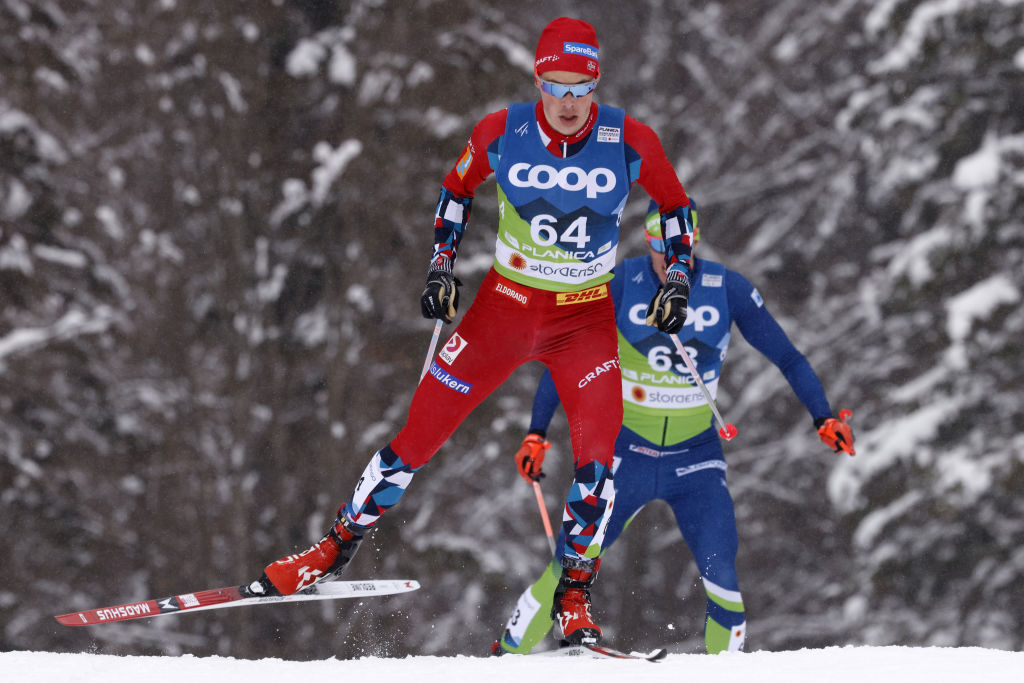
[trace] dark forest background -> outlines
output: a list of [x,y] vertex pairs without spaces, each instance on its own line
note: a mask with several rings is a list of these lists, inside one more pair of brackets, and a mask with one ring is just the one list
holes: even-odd
[[[835,409],[853,409],[858,455],[854,460],[827,452],[780,373],[736,336],[718,399],[741,435],[725,447],[740,526],[740,574],[749,627],[748,648],[775,650],[843,644],[1024,646],[1024,316],[1021,307],[1024,232],[1024,3],[1008,0],[678,1],[410,1],[0,0],[0,649],[309,658],[420,654],[485,654],[520,592],[548,560],[534,493],[516,475],[512,456],[526,428],[539,366],[525,366],[470,417],[366,543],[346,577],[417,578],[424,588],[406,596],[222,611],[83,629],[57,626],[53,614],[247,581],[267,562],[319,539],[368,459],[402,424],[433,326],[418,314],[437,191],[477,120],[512,101],[533,101],[532,56],[541,27],[560,14],[585,18],[596,26],[603,51],[599,101],[622,107],[657,130],[687,189],[701,201],[702,253],[746,274],[820,375]],[[594,595],[598,620],[615,646],[702,652],[703,589],[668,509],[652,504],[608,556]],[[466,308],[490,261],[495,221],[493,182],[481,187],[459,262]],[[552,426],[544,493],[554,515],[572,469],[563,418]],[[644,193],[637,189],[624,217],[623,257],[640,253]]]

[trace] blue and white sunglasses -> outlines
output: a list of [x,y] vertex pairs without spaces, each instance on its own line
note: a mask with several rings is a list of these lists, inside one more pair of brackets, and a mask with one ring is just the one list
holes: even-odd
[[569,85],[551,82],[543,79],[538,76],[537,79],[540,84],[541,91],[560,99],[567,94],[572,94],[574,98],[578,98],[583,97],[592,92],[596,87],[597,83],[596,79],[582,83]]

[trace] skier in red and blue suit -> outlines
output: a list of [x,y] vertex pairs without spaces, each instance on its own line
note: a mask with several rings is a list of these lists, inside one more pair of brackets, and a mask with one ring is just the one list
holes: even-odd
[[564,16],[548,24],[538,42],[534,74],[540,102],[516,104],[487,116],[477,125],[453,169],[445,177],[434,217],[435,245],[420,306],[426,318],[454,321],[460,284],[452,272],[478,186],[493,173],[496,177],[499,219],[494,262],[468,311],[443,347],[414,394],[407,421],[392,441],[374,454],[329,533],[311,548],[268,565],[260,578],[247,587],[254,593],[291,593],[340,573],[382,513],[398,501],[416,472],[428,462],[470,412],[521,364],[538,359],[550,370],[571,425],[575,475],[563,513],[564,546],[551,614],[566,641],[597,642],[601,633],[590,612],[590,587],[598,570],[598,556],[614,498],[611,463],[622,412],[621,385],[615,315],[608,288],[616,258],[620,219],[631,184],[638,182],[658,204],[666,252],[667,279],[651,299],[645,318],[666,332],[680,329],[685,320],[689,287],[691,238],[688,198],[654,131],[618,109],[592,102],[600,74],[598,41],[592,25]]

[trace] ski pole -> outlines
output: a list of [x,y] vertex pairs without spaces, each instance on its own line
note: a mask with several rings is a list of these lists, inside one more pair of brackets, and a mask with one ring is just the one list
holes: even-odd
[[443,323],[442,319],[437,319],[431,340],[421,373],[420,380],[421,381],[427,372],[439,339],[439,337]]
[[712,411],[719,428],[719,435],[726,440],[730,440],[738,434],[737,428],[733,425],[725,422],[704,382],[701,378],[692,360],[677,335],[669,335],[672,339],[678,352],[683,358]]
[[535,480],[533,486],[546,534],[549,547],[553,556],[555,550],[555,542],[551,525],[539,482]]

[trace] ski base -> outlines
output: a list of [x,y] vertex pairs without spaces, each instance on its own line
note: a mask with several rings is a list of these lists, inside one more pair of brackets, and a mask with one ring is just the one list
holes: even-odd
[[238,586],[213,589],[155,599],[64,614],[54,617],[58,622],[67,626],[86,626],[180,613],[249,605],[347,598],[357,598],[395,594],[416,590],[421,586],[416,580],[367,580],[363,581],[334,581],[315,584],[292,595],[284,596],[249,596]]
[[599,644],[570,645],[566,644],[561,646],[556,650],[540,653],[538,655],[561,657],[587,657],[601,659],[605,658],[622,659],[635,659],[656,662],[665,658],[668,653],[666,648],[659,648],[648,653],[634,652],[627,653]]

